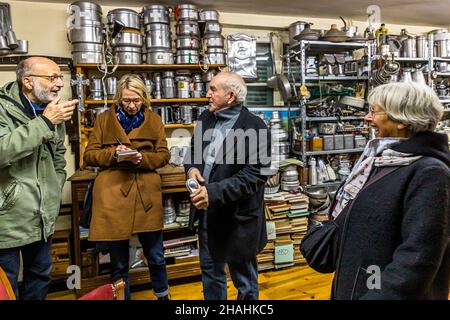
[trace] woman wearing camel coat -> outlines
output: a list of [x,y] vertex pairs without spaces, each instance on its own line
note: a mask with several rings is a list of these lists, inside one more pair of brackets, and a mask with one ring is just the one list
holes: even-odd
[[[115,99],[117,104],[97,117],[94,128],[84,155],[85,165],[101,167],[94,184],[93,195],[92,218],[88,240],[106,242],[110,253],[112,269],[112,281],[122,278],[127,282],[126,298],[130,298],[128,281],[129,241],[132,234],[137,234],[148,262],[154,293],[159,298],[168,298],[167,276],[163,251],[162,233],[163,223],[163,210],[161,186],[161,178],[155,170],[167,164],[170,158],[163,124],[159,116],[148,109],[145,102],[148,98],[147,90],[142,80],[137,75],[125,75],[119,82]],[[137,150],[138,154],[118,162],[117,152],[132,149]]]

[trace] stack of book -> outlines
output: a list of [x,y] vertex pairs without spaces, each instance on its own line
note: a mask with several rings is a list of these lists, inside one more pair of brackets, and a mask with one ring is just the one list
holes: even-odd
[[[295,264],[301,264],[306,262],[300,251],[300,246],[301,240],[307,232],[308,224],[309,210],[308,212],[309,200],[307,195],[300,193],[279,192],[274,194],[265,195],[265,211],[267,222],[268,239],[273,247],[273,266],[277,269],[292,266]],[[263,258],[258,256],[258,262],[263,263],[269,267],[269,256],[266,251],[267,245],[263,252],[264,254]]]
[[197,234],[192,236],[182,237],[164,241],[163,243],[164,249],[164,254],[165,258],[172,257],[176,257],[185,256],[189,255],[194,247],[197,247],[193,244],[196,244],[198,239]]
[[274,268],[274,254],[275,244],[273,241],[269,241],[266,245],[264,249],[257,255],[258,269],[259,270],[269,270]]

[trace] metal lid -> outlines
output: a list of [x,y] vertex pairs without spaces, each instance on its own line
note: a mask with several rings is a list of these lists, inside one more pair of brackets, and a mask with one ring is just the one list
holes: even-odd
[[102,12],[102,10],[101,6],[93,2],[85,1],[78,1],[71,3],[69,6],[70,10],[72,10],[72,6],[78,6],[81,11],[91,10],[94,11]]
[[138,15],[138,12],[135,11],[131,9],[125,8],[115,8],[117,9],[110,10],[107,15],[114,14],[119,14],[124,13]]
[[163,5],[154,4],[152,5],[148,5],[143,7],[143,11],[146,12],[144,11],[157,10],[167,10],[167,7]]

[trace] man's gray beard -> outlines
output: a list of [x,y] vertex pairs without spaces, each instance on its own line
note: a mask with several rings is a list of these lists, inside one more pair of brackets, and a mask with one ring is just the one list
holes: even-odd
[[33,94],[40,102],[45,104],[49,103],[54,99],[50,96],[51,94],[49,89],[48,92],[42,88],[38,81],[33,81],[33,91],[32,89]]

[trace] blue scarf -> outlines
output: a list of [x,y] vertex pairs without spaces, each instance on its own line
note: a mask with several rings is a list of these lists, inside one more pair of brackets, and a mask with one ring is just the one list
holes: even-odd
[[128,134],[134,129],[140,127],[144,120],[144,110],[142,107],[140,110],[137,114],[133,115],[130,115],[125,112],[121,106],[117,106],[116,111],[116,115],[119,122],[124,130],[126,134]]

